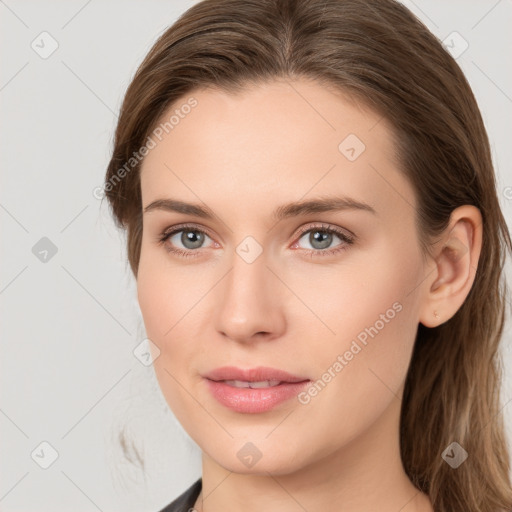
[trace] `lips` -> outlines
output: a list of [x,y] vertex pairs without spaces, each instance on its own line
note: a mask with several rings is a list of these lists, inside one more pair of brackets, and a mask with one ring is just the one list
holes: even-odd
[[224,406],[239,413],[260,413],[268,411],[297,395],[311,380],[306,377],[294,375],[282,370],[266,367],[259,367],[251,369],[244,369],[233,367],[220,367],[208,373],[203,376],[210,392],[217,401]]
[[248,382],[277,381],[291,383],[301,382],[309,379],[306,377],[293,375],[285,371],[268,367],[258,367],[250,369],[243,369],[230,366],[215,368],[214,370],[204,375],[204,377],[214,381],[225,381],[234,380]]
[[225,380],[221,382],[223,382],[227,385],[234,387],[241,388],[246,388],[257,389],[271,387],[279,385],[282,382],[278,380],[271,380],[251,382],[247,381],[235,380]]

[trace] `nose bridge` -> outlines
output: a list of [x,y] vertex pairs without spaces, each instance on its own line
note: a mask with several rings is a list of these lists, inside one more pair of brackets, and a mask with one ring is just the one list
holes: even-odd
[[265,332],[274,334],[281,329],[284,323],[283,312],[279,305],[280,290],[278,290],[278,281],[267,266],[269,264],[266,252],[260,248],[258,254],[256,245],[248,239],[237,247],[232,259],[231,270],[224,280],[219,298],[219,305],[217,311],[217,329],[232,339],[249,340],[253,334]]
[[249,306],[258,308],[258,304],[269,299],[268,295],[269,289],[269,280],[272,274],[267,267],[268,264],[266,254],[262,252],[253,259],[250,248],[246,253],[243,252],[244,246],[242,243],[236,250],[232,260],[232,269],[226,282],[225,297],[225,303],[229,302],[233,302],[241,309]]

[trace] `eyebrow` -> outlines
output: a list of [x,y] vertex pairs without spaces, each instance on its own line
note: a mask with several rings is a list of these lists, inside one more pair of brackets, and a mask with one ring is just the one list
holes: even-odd
[[[272,220],[279,221],[289,218],[298,216],[318,213],[348,210],[355,210],[366,211],[376,215],[377,214],[374,208],[368,204],[348,197],[330,196],[325,196],[309,200],[294,202],[279,206],[275,210],[272,215]],[[189,203],[170,198],[154,200],[144,208],[144,213],[156,210],[162,210],[196,216],[207,219],[212,219],[216,216],[211,209],[200,204]]]

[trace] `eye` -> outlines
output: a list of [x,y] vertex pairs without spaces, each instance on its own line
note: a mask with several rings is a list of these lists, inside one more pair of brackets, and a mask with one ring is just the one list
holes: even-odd
[[[343,231],[339,228],[332,227],[324,224],[320,224],[301,231],[299,240],[305,238],[312,248],[313,249],[308,249],[312,256],[321,256],[332,255],[341,251],[345,250],[354,243],[354,237]],[[341,243],[332,248],[331,248],[334,238],[340,239]],[[293,244],[292,248],[298,248],[298,242],[297,242]]]
[[[210,238],[207,233],[203,230],[191,225],[181,225],[165,231],[158,237],[158,242],[164,246],[168,252],[172,252],[187,257],[194,257],[197,253],[196,249],[200,249],[206,238]],[[181,244],[185,247],[182,249],[178,244]],[[167,243],[169,240],[170,244]]]
[[[354,243],[355,237],[338,228],[323,224],[319,224],[300,230],[300,240],[308,235],[307,240],[313,249],[305,249],[312,257],[332,255],[341,251],[345,250]],[[201,249],[206,239],[212,240],[210,236],[202,229],[193,225],[179,225],[165,231],[158,236],[157,242],[165,247],[166,250],[184,257],[194,257],[200,254],[197,249]],[[335,237],[342,241],[333,248],[330,248]],[[292,246],[293,249],[300,247],[296,241]]]

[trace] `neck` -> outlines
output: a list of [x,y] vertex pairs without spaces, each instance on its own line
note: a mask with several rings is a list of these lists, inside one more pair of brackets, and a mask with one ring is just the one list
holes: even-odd
[[227,512],[243,510],[249,512],[264,510],[268,512],[296,512],[300,510],[311,512],[330,510],[338,510],[344,512],[362,512],[378,510],[382,512],[433,512],[428,497],[415,488],[405,473],[400,457],[398,427],[401,402],[397,398],[377,421],[361,435],[339,449],[291,473],[283,474],[271,474],[265,471],[261,474],[241,474],[232,472],[222,467],[204,453],[202,459],[202,490],[194,508],[200,512]]

